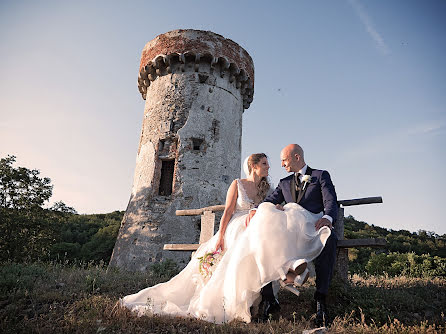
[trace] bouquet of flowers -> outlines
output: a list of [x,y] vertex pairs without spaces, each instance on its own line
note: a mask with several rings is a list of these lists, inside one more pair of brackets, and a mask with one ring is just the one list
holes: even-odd
[[221,251],[216,251],[212,252],[209,252],[198,258],[199,262],[199,271],[201,275],[205,278],[210,278],[216,266],[220,260],[222,256]]

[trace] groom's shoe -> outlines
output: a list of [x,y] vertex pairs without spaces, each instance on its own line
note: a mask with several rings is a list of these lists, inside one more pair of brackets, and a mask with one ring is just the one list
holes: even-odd
[[328,326],[329,322],[328,315],[328,311],[326,305],[324,301],[317,300],[316,303],[316,314],[315,323],[316,327],[324,327]]
[[275,297],[273,301],[263,300],[262,301],[259,306],[259,316],[258,320],[262,322],[265,322],[273,316],[280,311],[280,307],[279,303]]

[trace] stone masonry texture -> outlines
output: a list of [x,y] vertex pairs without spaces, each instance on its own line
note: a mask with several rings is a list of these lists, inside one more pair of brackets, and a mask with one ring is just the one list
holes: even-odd
[[[197,243],[199,238],[200,217],[175,216],[175,211],[179,209],[191,209],[224,203],[227,190],[232,180],[240,176],[240,164],[243,110],[248,108],[252,101],[254,89],[254,69],[252,60],[248,53],[236,43],[210,31],[188,30],[176,30],[158,36],[145,46],[142,53],[138,79],[138,88],[145,101],[143,121],[138,150],[132,191],[110,262],[110,266],[132,271],[145,271],[154,263],[169,258],[184,266],[190,258],[190,252],[163,251],[163,245],[167,243]],[[160,193],[160,182],[167,179],[163,166],[173,165],[173,176],[163,189],[171,187],[171,194]]]

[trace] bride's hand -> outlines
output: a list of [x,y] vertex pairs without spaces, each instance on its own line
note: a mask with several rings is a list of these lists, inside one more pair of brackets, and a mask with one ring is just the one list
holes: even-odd
[[255,209],[252,209],[248,214],[245,220],[245,226],[247,227],[249,225],[250,221],[254,215],[255,215],[256,211]]
[[223,253],[224,249],[224,237],[220,237],[217,242],[215,250],[216,253],[220,248]]

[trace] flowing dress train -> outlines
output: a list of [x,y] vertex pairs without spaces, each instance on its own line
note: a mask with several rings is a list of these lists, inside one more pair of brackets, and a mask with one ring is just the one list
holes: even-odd
[[219,237],[219,232],[200,246],[187,266],[177,275],[167,282],[143,289],[137,293],[126,296],[120,300],[120,304],[140,314],[163,314],[183,316],[190,316],[217,323],[224,323],[237,318],[246,322],[251,322],[250,308],[255,299],[259,297],[261,288],[270,282],[279,279],[283,279],[290,268],[294,269],[301,263],[311,261],[320,254],[330,233],[330,229],[326,226],[315,232],[314,224],[323,214],[313,214],[294,202],[284,206],[284,211],[277,210],[272,203],[264,203],[260,204],[255,215],[246,229],[245,219],[250,209],[254,207],[253,201],[249,199],[241,182],[237,179],[238,196],[235,211],[228,224],[225,235],[225,250],[214,270],[211,277],[205,277],[199,272],[200,258],[207,253],[214,251]]

